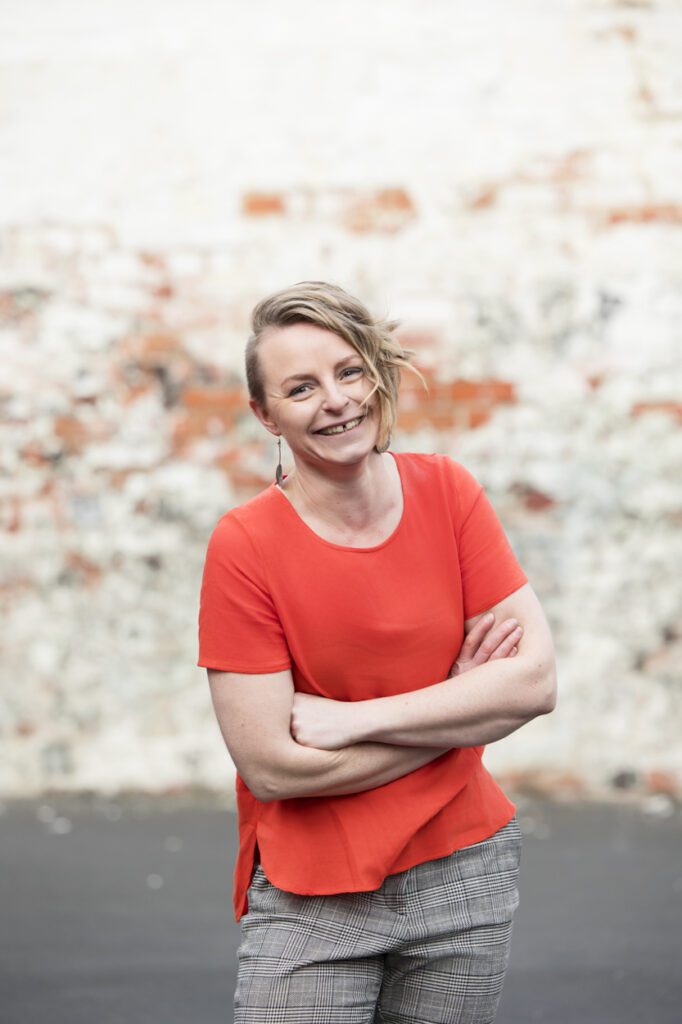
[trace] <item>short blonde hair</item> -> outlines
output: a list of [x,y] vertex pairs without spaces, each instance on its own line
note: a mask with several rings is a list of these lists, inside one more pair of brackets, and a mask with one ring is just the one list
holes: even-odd
[[302,281],[267,296],[254,307],[251,317],[252,332],[246,345],[245,356],[246,381],[250,397],[266,410],[264,382],[258,355],[258,345],[266,329],[300,323],[311,323],[331,331],[345,340],[359,353],[373,386],[365,403],[377,392],[379,409],[379,432],[376,450],[383,453],[389,446],[397,414],[398,392],[402,369],[410,369],[425,383],[423,376],[411,363],[417,353],[403,347],[392,335],[401,321],[374,318],[362,303],[339,286],[322,281]]

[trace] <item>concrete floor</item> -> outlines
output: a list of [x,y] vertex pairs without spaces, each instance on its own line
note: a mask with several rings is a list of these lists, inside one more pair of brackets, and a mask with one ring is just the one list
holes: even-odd
[[[5,804],[0,819],[0,1020],[5,1024],[225,1024],[231,1023],[239,929],[232,915],[231,884],[237,837],[235,816],[221,806],[142,798],[122,800],[59,798]],[[521,876],[521,903],[515,919],[510,966],[496,1024],[642,1024],[678,1024],[682,1019],[682,810],[670,808],[667,814],[647,813],[634,806],[555,804],[513,795],[524,836]]]

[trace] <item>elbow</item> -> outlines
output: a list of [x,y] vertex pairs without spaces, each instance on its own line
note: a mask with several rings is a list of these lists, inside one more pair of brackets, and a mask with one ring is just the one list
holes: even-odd
[[271,790],[265,786],[262,780],[261,780],[246,782],[247,787],[256,800],[262,803],[266,803],[270,802],[276,798]]
[[262,773],[252,780],[252,784],[247,783],[249,789],[259,802],[264,803],[268,803],[287,798],[288,794],[283,791],[282,781],[273,775]]
[[555,710],[558,694],[558,689],[556,665],[553,661],[548,670],[544,675],[541,685],[538,688],[538,706],[537,715],[543,715],[548,714]]
[[239,774],[251,794],[261,803],[268,803],[285,798],[286,794],[282,793],[281,777],[276,773],[268,770],[266,765],[251,765],[245,771],[238,767]]
[[259,794],[256,798],[265,803],[286,799],[292,796],[292,793],[285,791],[283,778],[274,776],[267,776],[260,780]]
[[533,717],[549,714],[555,709],[557,701],[557,673],[555,661],[553,659],[545,666],[536,666],[530,685],[529,708]]

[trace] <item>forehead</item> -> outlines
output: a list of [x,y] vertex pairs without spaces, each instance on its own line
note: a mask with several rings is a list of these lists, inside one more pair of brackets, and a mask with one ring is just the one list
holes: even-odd
[[267,374],[270,369],[276,372],[301,372],[312,371],[320,362],[332,364],[347,357],[357,355],[356,350],[343,338],[331,331],[317,325],[306,323],[299,323],[280,327],[269,328],[263,335],[258,347],[259,356],[263,370]]

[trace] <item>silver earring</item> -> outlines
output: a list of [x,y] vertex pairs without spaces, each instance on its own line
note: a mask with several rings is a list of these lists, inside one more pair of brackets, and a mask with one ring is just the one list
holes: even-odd
[[276,481],[279,486],[282,486],[283,475],[281,457],[281,438],[278,437],[278,448],[279,452],[278,457],[278,463],[276,469]]

